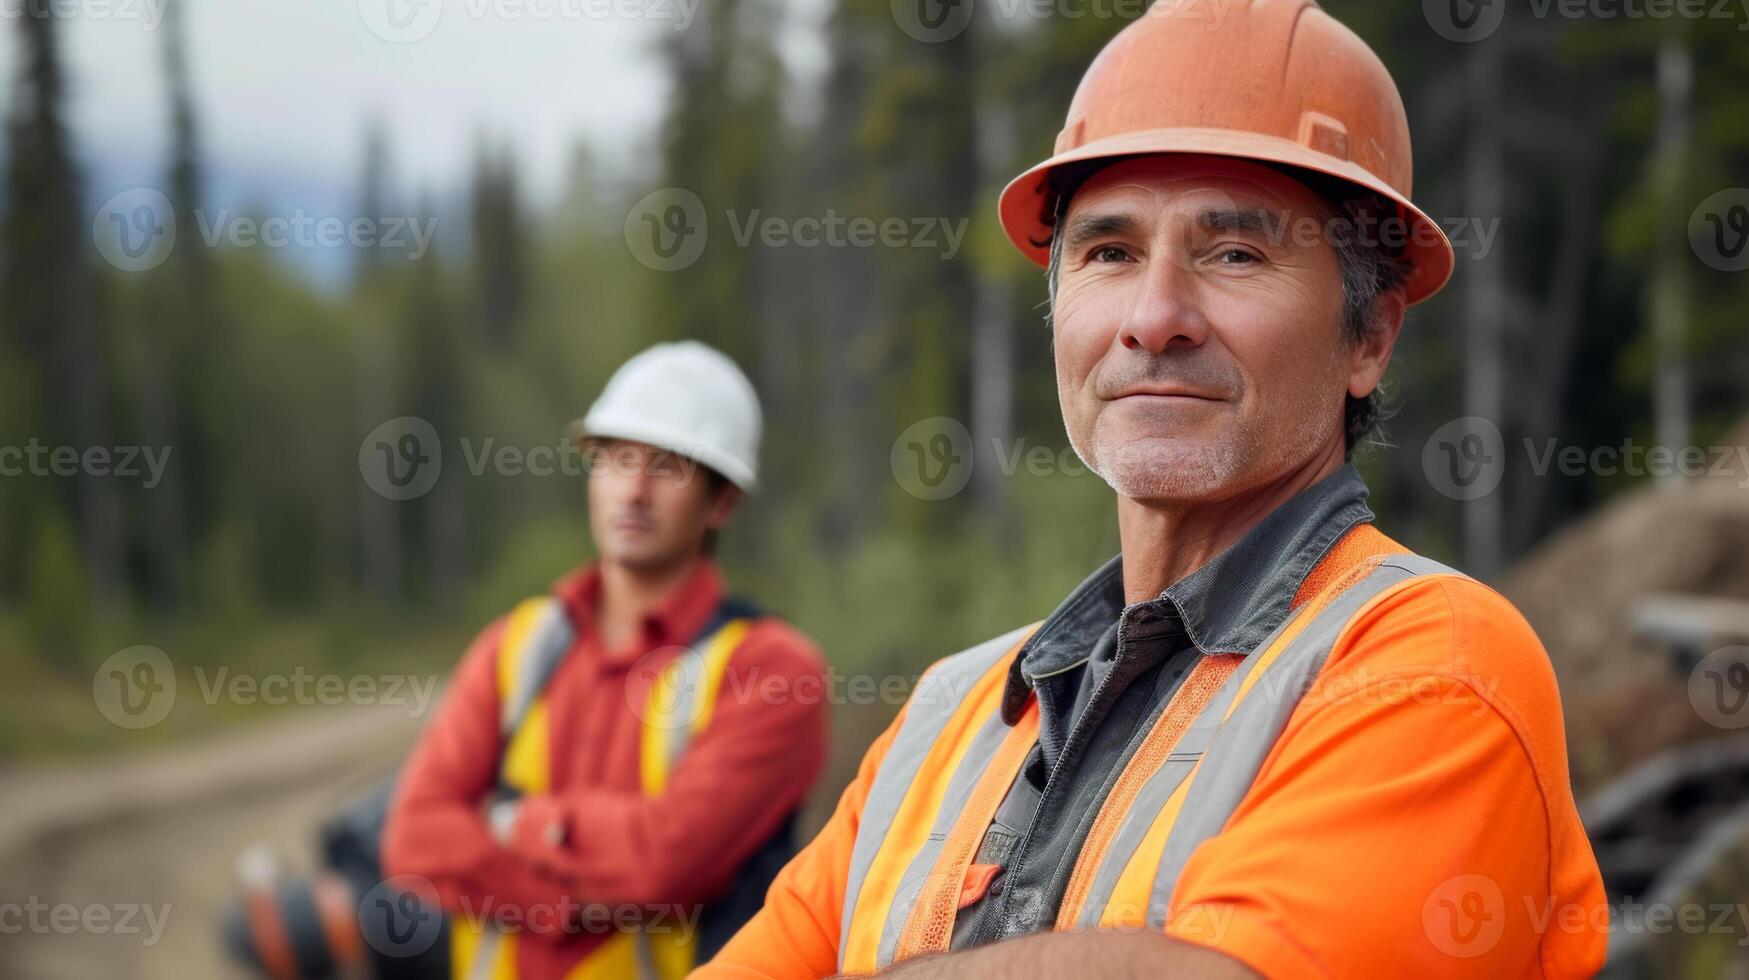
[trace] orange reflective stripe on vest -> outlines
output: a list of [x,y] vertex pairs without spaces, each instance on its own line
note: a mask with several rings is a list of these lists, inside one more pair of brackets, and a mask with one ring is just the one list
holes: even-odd
[[[1250,788],[1269,753],[1347,627],[1366,609],[1418,576],[1461,574],[1418,555],[1392,554],[1369,557],[1319,591],[1248,655],[1225,654],[1203,657],[1185,679],[1113,785],[1080,851],[1055,927],[1165,926],[1174,885],[1195,848],[1221,831]],[[962,884],[982,837],[1037,736],[1036,703],[1013,728],[1002,722],[999,700],[1010,665],[1034,629],[1029,626],[949,658],[926,674],[870,787],[853,849],[841,922],[840,967],[846,973],[870,973],[912,956],[949,949]]]
[[[497,679],[506,746],[499,773],[503,784],[527,795],[551,792],[548,704],[543,691],[557,661],[568,652],[576,635],[561,604],[549,596],[522,601],[510,614],[499,653]],[[750,618],[730,619],[695,646],[685,650],[656,674],[641,718],[640,783],[646,796],[660,795],[688,742],[708,725],[730,659],[752,626]],[[611,936],[566,974],[568,980],[679,980],[695,967],[697,936],[685,931],[656,934],[629,932]],[[517,934],[497,931],[476,917],[454,916],[451,922],[451,975],[456,980],[517,980]]]

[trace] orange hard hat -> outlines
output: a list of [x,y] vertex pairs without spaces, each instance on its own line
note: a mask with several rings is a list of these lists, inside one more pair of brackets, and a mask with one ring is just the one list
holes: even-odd
[[1440,226],[1410,201],[1412,158],[1406,115],[1395,83],[1372,49],[1310,0],[1156,0],[1147,12],[1111,40],[1088,68],[1075,94],[1052,156],[1009,183],[1000,196],[999,216],[1007,236],[1035,263],[1047,265],[1055,191],[1050,176],[1065,165],[1138,154],[1173,153],[1212,154],[1292,166],[1335,177],[1383,196],[1401,208],[1402,225],[1393,232],[1412,268],[1404,287],[1410,305],[1435,294],[1452,275],[1455,253]]

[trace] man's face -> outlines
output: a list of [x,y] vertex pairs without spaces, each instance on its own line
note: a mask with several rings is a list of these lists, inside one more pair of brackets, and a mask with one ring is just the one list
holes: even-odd
[[1053,323],[1059,399],[1070,441],[1083,460],[1122,495],[1136,499],[1221,500],[1272,482],[1342,439],[1343,404],[1355,368],[1340,329],[1343,294],[1337,255],[1324,230],[1333,211],[1323,199],[1283,173],[1246,161],[1217,157],[1176,155],[1128,159],[1097,172],[1076,193],[1057,233],[1064,237]]
[[641,443],[612,439],[596,441],[591,448],[592,461],[588,477],[588,496],[591,530],[602,560],[642,571],[658,571],[695,556],[700,550],[706,531],[721,526],[727,519],[737,496],[732,486],[716,490],[702,465],[687,457]]

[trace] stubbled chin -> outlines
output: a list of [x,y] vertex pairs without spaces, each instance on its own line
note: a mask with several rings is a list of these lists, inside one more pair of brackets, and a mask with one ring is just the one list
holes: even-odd
[[1245,467],[1246,454],[1237,439],[1151,437],[1125,441],[1114,446],[1098,446],[1093,468],[1118,494],[1135,499],[1205,499],[1221,496]]

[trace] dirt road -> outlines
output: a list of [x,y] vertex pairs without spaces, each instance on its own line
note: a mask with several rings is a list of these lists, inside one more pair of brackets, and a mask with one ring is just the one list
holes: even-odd
[[230,963],[218,939],[218,924],[237,892],[235,871],[238,854],[252,842],[268,842],[291,870],[303,870],[311,861],[316,828],[325,817],[394,768],[422,723],[401,706],[306,709],[200,742],[98,765],[8,774],[0,783],[0,977],[28,980],[197,980],[248,975]]

